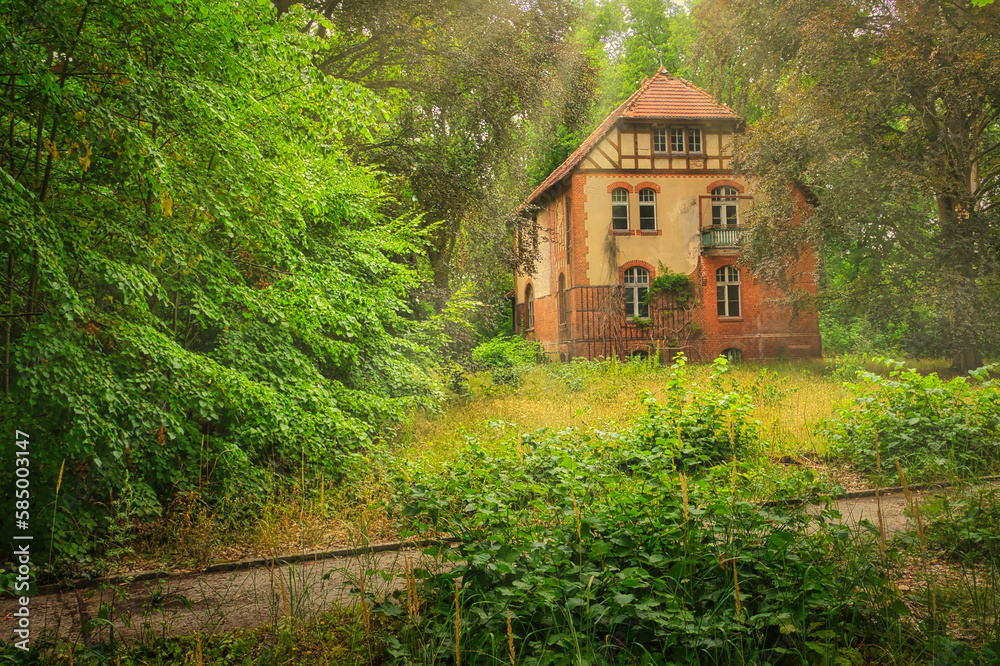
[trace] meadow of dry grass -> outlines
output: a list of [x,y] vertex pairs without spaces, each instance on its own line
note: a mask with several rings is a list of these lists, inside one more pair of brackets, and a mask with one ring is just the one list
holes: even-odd
[[[471,379],[470,395],[452,399],[439,413],[418,413],[411,427],[400,436],[399,443],[405,455],[445,463],[455,456],[469,437],[487,445],[499,442],[512,432],[526,432],[545,427],[557,430],[570,427],[586,430],[618,431],[646,410],[643,400],[647,393],[660,400],[670,367],[651,368],[648,364],[577,363],[540,365],[524,372],[519,386],[493,386],[487,372]],[[793,363],[756,364],[742,363],[731,366],[730,375],[741,387],[754,393],[758,418],[772,453],[824,453],[828,444],[813,432],[815,422],[831,414],[834,405],[850,396],[841,379],[833,377],[822,360]],[[697,365],[686,368],[693,388],[709,379],[710,365]]]

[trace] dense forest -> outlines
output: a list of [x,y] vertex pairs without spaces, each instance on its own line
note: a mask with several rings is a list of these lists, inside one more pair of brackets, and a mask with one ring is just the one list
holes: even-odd
[[[315,473],[336,480],[351,476],[363,452],[383,441],[418,407],[432,408],[447,395],[449,378],[472,366],[471,349],[510,327],[503,299],[515,271],[533,264],[510,240],[530,219],[512,215],[523,197],[572,151],[603,116],[660,66],[709,90],[748,119],[747,131],[736,146],[739,168],[757,179],[771,204],[754,207],[749,260],[759,274],[776,280],[804,243],[820,247],[824,343],[829,351],[884,351],[949,358],[965,370],[1000,351],[1000,9],[990,2],[696,2],[564,0],[405,0],[208,2],[203,0],[9,0],[0,12],[0,337],[0,408],[8,450],[18,430],[30,436],[32,530],[52,565],[72,570],[111,547],[113,527],[163,515],[183,496],[252,514],[264,474]],[[791,182],[808,186],[820,202],[807,224],[791,229],[779,194]],[[2,537],[8,545],[14,528],[5,510]],[[1,483],[12,488],[14,467],[7,465]]]

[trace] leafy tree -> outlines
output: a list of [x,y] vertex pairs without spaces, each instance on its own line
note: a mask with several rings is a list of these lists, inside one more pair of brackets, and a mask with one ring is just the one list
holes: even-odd
[[590,0],[586,3],[588,27],[588,44],[591,57],[602,65],[602,108],[597,112],[601,119],[618,104],[634,92],[642,82],[662,67],[675,74],[680,74],[682,60],[674,38],[675,25],[685,14],[681,8],[668,0],[623,0],[619,2],[597,2]]
[[548,127],[540,127],[531,140],[534,161],[528,175],[533,187],[538,185],[581,144],[592,129],[662,66],[679,77],[699,73],[689,67],[687,52],[690,43],[696,40],[691,19],[682,7],[667,0],[625,0],[618,2],[587,0],[582,3],[575,34],[598,73],[596,93],[586,115],[565,119],[554,132]]
[[[371,443],[382,425],[433,394],[433,386],[411,358],[418,349],[404,342],[406,298],[416,274],[390,258],[421,250],[415,220],[386,216],[391,203],[378,172],[352,164],[346,154],[346,137],[369,137],[385,107],[363,87],[321,73],[311,62],[321,45],[313,34],[299,30],[305,20],[322,20],[299,9],[280,19],[264,0],[235,3],[98,0],[52,3],[11,0],[0,11],[0,114],[5,124],[0,136],[0,230],[3,422],[31,434],[33,517],[55,522],[55,552],[68,563],[99,547],[109,522],[158,514],[171,496],[237,484],[253,490],[261,469],[314,460],[341,474],[350,451]],[[58,505],[52,497],[62,477]]]
[[[995,326],[1000,174],[1000,15],[996,6],[975,7],[968,2],[917,1],[797,2],[701,0],[695,11],[702,28],[707,66],[722,68],[738,81],[738,106],[762,109],[762,118],[737,145],[737,167],[758,180],[758,201],[749,216],[753,228],[748,240],[748,255],[759,276],[778,281],[808,243],[821,243],[826,252],[849,257],[855,277],[845,283],[863,300],[887,289],[939,311],[947,320],[946,350],[960,369],[980,366],[982,350],[996,344]],[[787,225],[793,211],[787,188],[794,183],[806,185],[819,199],[803,225]]]
[[[589,103],[593,76],[571,37],[576,8],[571,0],[452,0],[436,3],[414,0],[331,2],[317,0],[308,4],[325,16],[331,26],[315,59],[321,70],[363,85],[386,99],[389,111],[375,140],[355,142],[355,155],[361,162],[380,165],[398,178],[400,210],[420,214],[428,231],[427,265],[434,285],[426,294],[439,312],[459,285],[451,283],[462,251],[482,249],[479,265],[478,277],[508,273],[522,257],[512,255],[507,217],[523,196],[525,138],[532,127],[548,128],[556,121],[579,116]],[[463,228],[475,225],[472,234],[481,245],[471,248],[463,239]]]

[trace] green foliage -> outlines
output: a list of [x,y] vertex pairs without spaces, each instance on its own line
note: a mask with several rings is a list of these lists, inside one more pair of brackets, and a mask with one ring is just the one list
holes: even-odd
[[676,23],[683,19],[684,13],[676,5],[663,3],[658,0],[624,0],[620,2],[584,2],[584,22],[581,39],[588,48],[588,55],[601,65],[599,106],[595,109],[600,117],[598,122],[612,109],[623,101],[662,66],[677,74],[683,63],[673,34]]
[[750,393],[739,389],[734,382],[725,382],[729,362],[722,356],[714,360],[712,374],[706,386],[690,386],[686,374],[686,362],[682,354],[676,360],[666,384],[666,396],[661,405],[648,397],[648,414],[638,420],[633,435],[637,440],[638,447],[670,460],[681,470],[688,473],[732,460],[734,456],[742,458],[752,455],[759,449],[759,424],[753,417],[753,403]]
[[473,361],[483,368],[491,371],[492,378],[495,384],[517,386],[520,381],[520,376],[524,370],[543,361],[544,355],[539,344],[517,336],[498,336],[479,345],[473,349],[471,354]]
[[863,353],[859,354],[846,354],[832,358],[826,362],[826,366],[830,371],[832,377],[836,380],[843,382],[855,382],[860,381],[862,373],[866,371],[868,362],[871,360],[867,354]]
[[989,366],[970,372],[970,378],[961,377],[945,382],[934,373],[924,376],[912,369],[903,369],[905,364],[885,359],[875,359],[890,368],[887,376],[866,372],[859,373],[860,384],[852,388],[856,396],[852,403],[841,407],[821,425],[822,432],[829,438],[835,452],[848,458],[861,469],[873,477],[899,480],[894,466],[897,459],[910,481],[937,478],[951,474],[962,476],[994,470],[1000,461],[1000,388],[995,381],[987,378],[995,366]]
[[663,293],[673,295],[676,299],[679,306],[684,307],[691,303],[695,296],[695,282],[690,276],[672,271],[660,262],[657,276],[651,283],[645,296],[647,304],[653,302],[658,294]]
[[932,642],[933,666],[986,666],[993,664],[1000,663],[1000,643],[974,648],[965,642],[954,640],[947,636],[935,636]]
[[[407,290],[416,283],[414,272],[391,258],[419,251],[422,240],[415,221],[390,215],[381,175],[347,161],[344,138],[370,136],[384,109],[374,96],[352,84],[319,74],[310,58],[320,44],[300,22],[317,18],[298,10],[280,19],[266,0],[235,4],[165,1],[40,4],[18,0],[6,6],[0,32],[0,74],[4,184],[0,189],[0,248],[4,309],[0,387],[5,392],[4,424],[31,433],[35,519],[56,525],[52,560],[69,568],[121,540],[108,528],[128,505],[134,522],[158,515],[174,495],[202,486],[211,502],[226,485],[252,487],[263,468],[315,461],[340,474],[346,451],[367,445],[411,407],[434,399],[437,389],[415,360],[422,348],[404,339]],[[66,461],[61,494],[56,501],[57,475]],[[129,496],[118,495],[128,479]]]
[[518,263],[528,260],[511,241],[507,218],[525,196],[527,137],[533,133],[544,136],[563,119],[571,125],[590,103],[592,70],[577,45],[569,38],[578,9],[572,0],[533,0],[529,2],[462,0],[428,3],[421,0],[386,0],[343,5],[322,0],[305,0],[334,26],[317,57],[320,68],[382,93],[390,101],[382,135],[375,141],[360,141],[359,155],[395,175],[400,209],[420,216],[427,230],[426,266],[433,278],[420,295],[440,310],[453,290],[452,273],[477,286],[477,296],[482,302]]
[[[413,663],[451,663],[458,649],[464,661],[477,657],[509,661],[508,630],[519,663],[643,662],[704,663],[789,659],[801,663],[819,656],[855,654],[855,645],[878,635],[893,612],[894,591],[868,551],[854,552],[845,532],[826,523],[831,514],[814,517],[797,508],[767,509],[736,497],[730,485],[711,474],[700,479],[678,475],[668,456],[650,454],[636,439],[609,433],[590,435],[568,431],[532,433],[511,441],[502,455],[490,455],[472,443],[446,474],[432,475],[413,467],[399,479],[405,514],[415,527],[447,532],[461,539],[460,546],[430,549],[453,566],[443,573],[422,573],[428,594],[426,611],[411,616],[393,602],[379,606],[384,613],[402,617],[404,624],[392,653]],[[727,465],[718,470],[725,480],[732,474]]]
[[[923,269],[906,269],[906,255],[897,251],[877,260],[862,249],[844,250],[836,246],[824,252],[823,269],[826,288],[831,298],[827,300],[820,321],[824,352],[833,354],[864,353],[879,355],[893,354],[913,358],[934,358],[948,356],[949,321],[946,303],[929,303],[926,298],[927,286],[935,279]],[[980,336],[985,351],[996,349],[995,336]],[[979,286],[986,301],[992,300],[990,284],[984,282]],[[990,329],[990,313],[981,313],[984,329]],[[882,273],[889,273],[888,280]]]
[[945,495],[923,505],[920,510],[929,522],[924,532],[930,543],[951,554],[968,554],[980,562],[984,557],[993,562],[1000,561],[1000,491],[995,489],[952,500]]

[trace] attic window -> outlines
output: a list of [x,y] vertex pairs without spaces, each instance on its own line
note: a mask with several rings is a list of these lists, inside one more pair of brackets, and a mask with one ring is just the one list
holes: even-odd
[[670,129],[670,148],[672,153],[702,153],[702,135],[701,128],[697,127],[675,127]]
[[655,128],[653,131],[654,152],[667,152],[667,130],[664,128]]
[[702,153],[702,145],[701,128],[688,128],[688,152],[693,153]]
[[683,128],[671,128],[670,132],[671,134],[671,151],[675,153],[681,153],[685,152],[685,133]]

